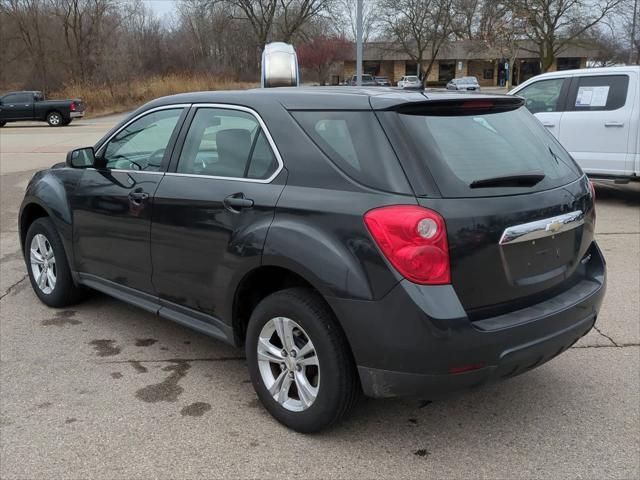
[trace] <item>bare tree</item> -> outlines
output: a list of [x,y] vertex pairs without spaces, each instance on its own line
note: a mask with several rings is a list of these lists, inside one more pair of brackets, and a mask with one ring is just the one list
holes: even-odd
[[279,0],[229,0],[230,4],[237,7],[243,14],[243,17],[234,17],[243,20],[248,20],[252,28],[254,35],[254,39],[257,47],[264,46],[267,42],[273,27],[276,11],[279,4]]
[[425,84],[437,56],[441,49],[452,37],[454,30],[454,0],[381,0],[379,4],[381,12],[381,20],[384,34],[398,50],[408,55],[417,65],[418,75],[422,75],[422,67],[426,63],[426,68],[422,80]]
[[514,13],[526,22],[525,35],[535,46],[534,48],[522,47],[525,51],[539,55],[542,69],[546,73],[554,63],[558,54],[564,50],[566,46],[589,30],[600,22],[620,4],[622,0],[512,0]]
[[[37,76],[36,83],[39,89],[47,90],[49,85],[48,52],[48,46],[49,42],[45,32],[45,25],[46,21],[44,9],[46,3],[42,0],[5,0],[2,7],[5,14],[15,27],[23,48],[24,53],[29,60],[34,72]],[[3,68],[7,68],[6,64]]]
[[[333,6],[332,13],[332,17],[335,23],[341,26],[342,35],[355,42],[357,34],[356,29],[356,1],[352,0],[338,0]],[[372,37],[376,36],[380,22],[380,18],[377,6],[375,0],[365,0],[363,3],[363,10],[362,14],[363,20],[363,43],[368,43]]]
[[52,0],[54,11],[61,21],[62,31],[67,51],[72,55],[67,64],[79,80],[86,82],[93,74],[97,64],[101,61],[99,57],[105,40],[117,26],[107,21],[107,17],[114,12],[115,4],[114,0]]
[[279,0],[279,9],[278,7],[280,29],[279,27],[280,36],[279,40],[283,41],[287,43],[291,43],[295,36],[302,28],[306,24],[312,19],[326,12],[332,4],[334,0]]

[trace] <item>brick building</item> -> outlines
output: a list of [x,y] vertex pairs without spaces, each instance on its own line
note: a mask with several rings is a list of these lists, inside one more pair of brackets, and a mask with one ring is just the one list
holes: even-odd
[[[506,62],[498,52],[479,47],[471,41],[457,41],[441,49],[426,82],[433,85],[443,85],[453,78],[468,76],[476,76],[481,86],[498,86],[505,76]],[[365,45],[363,55],[363,72],[377,76],[387,76],[394,85],[403,75],[417,75],[417,65],[406,53],[400,52],[388,43],[378,42],[371,42]],[[593,57],[596,52],[583,46],[571,45],[559,54],[551,70],[563,70],[586,67],[588,59]],[[540,58],[522,49],[515,64],[513,79],[515,85],[541,73]],[[331,84],[338,84],[356,73],[355,46],[349,59],[334,66],[331,75]],[[427,59],[421,67],[423,74],[429,62]],[[532,50],[534,45],[525,45]]]

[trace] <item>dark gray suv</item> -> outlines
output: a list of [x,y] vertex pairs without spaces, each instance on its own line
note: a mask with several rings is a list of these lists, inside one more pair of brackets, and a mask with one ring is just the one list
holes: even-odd
[[588,180],[561,146],[515,97],[408,92],[380,87],[371,90],[340,88],[290,88],[185,94],[159,99],[140,108],[93,146],[68,153],[67,162],[35,174],[27,189],[18,221],[26,264],[34,291],[43,302],[56,308],[78,301],[86,288],[96,289],[243,349],[257,395],[271,414],[285,425],[302,432],[318,431],[344,417],[362,391],[370,397],[417,395],[428,398],[450,391],[520,374],[562,353],[593,327],[605,290],[605,262],[594,240],[594,193]]

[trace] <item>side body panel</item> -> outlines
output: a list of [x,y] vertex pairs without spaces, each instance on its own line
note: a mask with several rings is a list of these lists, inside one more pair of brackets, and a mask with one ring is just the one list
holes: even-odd
[[[74,252],[77,259],[76,268],[79,272],[91,274],[148,293],[153,293],[151,282],[151,261],[149,247],[151,224],[152,197],[163,175],[144,172],[105,170],[96,170],[91,168],[85,170],[72,199]],[[130,196],[136,192],[148,194],[147,200],[137,201]]]
[[[586,173],[598,175],[631,176],[632,172],[632,166],[628,154],[629,145],[632,140],[631,129],[632,125],[637,128],[637,123],[632,121],[632,114],[638,102],[637,88],[638,76],[636,72],[631,71],[623,74],[629,77],[626,100],[623,106],[614,110],[599,111],[576,111],[569,103],[561,121],[559,140]],[[569,102],[575,102],[576,90],[579,79],[585,79],[597,77],[608,77],[612,75],[593,75],[587,73],[574,77]]]
[[[160,298],[222,319],[231,325],[231,309],[236,287],[245,274],[260,265],[263,245],[274,214],[275,205],[284,187],[287,172],[283,171],[272,183],[266,184],[167,174],[161,182],[154,199],[153,222],[151,237],[151,253],[153,261],[153,285]],[[245,197],[254,201],[253,208],[234,213],[225,208],[223,202],[225,197],[242,192]]]
[[49,112],[56,111],[60,113],[63,117],[63,118],[68,120],[70,117],[70,108],[71,100],[46,100],[39,102],[35,102],[33,106],[33,117],[37,120],[46,120],[47,115]]

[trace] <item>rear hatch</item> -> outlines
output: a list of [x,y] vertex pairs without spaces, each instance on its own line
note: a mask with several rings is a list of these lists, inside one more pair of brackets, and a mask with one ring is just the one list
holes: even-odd
[[452,283],[470,318],[480,319],[518,309],[558,294],[580,280],[579,266],[593,239],[594,217],[593,199],[588,181],[564,149],[523,106],[519,98],[473,96],[440,101],[418,102],[393,108],[394,112],[377,112],[388,132],[422,206],[435,210],[445,218],[449,243]]

